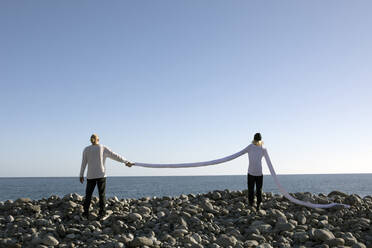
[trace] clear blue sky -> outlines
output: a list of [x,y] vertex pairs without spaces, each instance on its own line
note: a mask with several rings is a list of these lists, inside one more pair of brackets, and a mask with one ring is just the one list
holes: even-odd
[[[91,133],[99,133],[102,143],[130,160],[155,163],[190,162],[214,159],[232,154],[249,144],[255,132],[260,131],[278,174],[321,173],[372,173],[372,31],[371,1],[168,1],[22,1],[2,0],[0,4],[0,122],[1,129],[0,156],[0,176],[78,176],[82,150],[88,144]],[[161,169],[127,168],[114,161],[107,161],[108,175],[122,176],[246,174],[249,159],[245,156],[231,162],[213,167],[185,169]]]

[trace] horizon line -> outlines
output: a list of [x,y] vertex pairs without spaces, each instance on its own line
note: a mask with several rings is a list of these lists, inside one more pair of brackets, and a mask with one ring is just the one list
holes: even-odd
[[[217,177],[222,176],[245,176],[248,174],[228,174],[226,175],[167,175],[147,176],[106,176],[107,178],[122,177],[196,177],[204,177],[213,176]],[[79,176],[8,176],[4,177],[0,177],[0,179],[24,178],[79,178]],[[278,176],[283,175],[347,175],[356,174],[354,175],[361,174],[372,174],[372,172],[370,173],[313,173],[293,174],[277,174]],[[264,176],[268,176],[272,174],[263,174]],[[83,177],[86,178],[86,176]]]

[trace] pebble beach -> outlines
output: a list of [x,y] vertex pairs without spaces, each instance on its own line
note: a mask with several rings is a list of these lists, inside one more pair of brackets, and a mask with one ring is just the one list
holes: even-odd
[[247,202],[246,191],[233,191],[225,190],[211,192],[204,194],[191,194],[172,197],[129,199],[107,198],[107,209],[108,217],[104,220],[98,220],[98,198],[93,196],[89,220],[82,217],[82,208],[83,196],[73,193],[62,197],[52,196],[38,200],[23,198],[0,202],[0,247],[36,247],[40,248],[53,247],[100,247],[105,248],[134,247],[172,247],[209,248],[230,247],[234,248],[253,247],[315,247],[324,248],[331,247],[372,248],[372,196],[361,197],[357,195],[334,191],[328,194],[295,193],[291,195],[298,199],[315,203],[326,203],[335,202],[349,204],[351,208],[337,207],[326,209],[313,209],[294,204],[279,194],[263,193],[263,202],[259,211],[249,206]]

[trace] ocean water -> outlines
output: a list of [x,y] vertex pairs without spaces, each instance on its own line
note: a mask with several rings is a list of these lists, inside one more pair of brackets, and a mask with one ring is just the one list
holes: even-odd
[[[247,188],[247,180],[246,175],[238,175],[234,176],[173,176],[151,177],[107,177],[106,197],[133,198],[171,196],[177,196],[181,194],[192,194],[204,193],[215,190],[243,190]],[[363,197],[367,195],[372,195],[372,174],[321,174],[311,175],[307,174],[305,175],[278,175],[278,178],[284,188],[289,192],[309,192],[317,194],[322,193],[327,194],[335,189],[349,194],[357,194]],[[13,200],[23,197],[27,197],[35,200],[43,198],[47,198],[53,195],[63,196],[67,194],[75,192],[84,196],[86,184],[82,185],[77,177],[61,177],[37,178],[0,178],[0,201]],[[268,192],[279,193],[279,192],[270,175],[265,175],[263,181],[263,191]],[[94,195],[98,195],[98,191],[96,187]]]

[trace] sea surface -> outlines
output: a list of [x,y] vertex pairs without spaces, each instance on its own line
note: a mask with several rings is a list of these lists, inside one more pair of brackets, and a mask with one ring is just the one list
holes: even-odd
[[[204,193],[215,190],[243,190],[247,188],[246,175],[237,175],[233,176],[172,176],[150,177],[107,177],[106,197],[111,197],[116,196],[120,199],[125,198],[132,198],[172,196],[178,196],[181,194],[192,194]],[[304,175],[278,175],[278,178],[283,187],[289,192],[309,192],[317,194],[322,193],[327,194],[334,190],[341,191],[350,194],[357,194],[362,197],[372,194],[372,174],[308,174]],[[67,194],[76,192],[81,195],[85,194],[86,181],[82,185],[77,177],[38,177],[27,178],[23,177],[21,178],[0,178],[0,201],[13,200],[23,197],[27,197],[36,200],[49,197],[52,195],[57,195],[61,197]],[[264,175],[263,184],[263,191],[267,192],[280,193],[273,181],[271,175]],[[98,191],[96,187],[94,195],[98,195]]]

